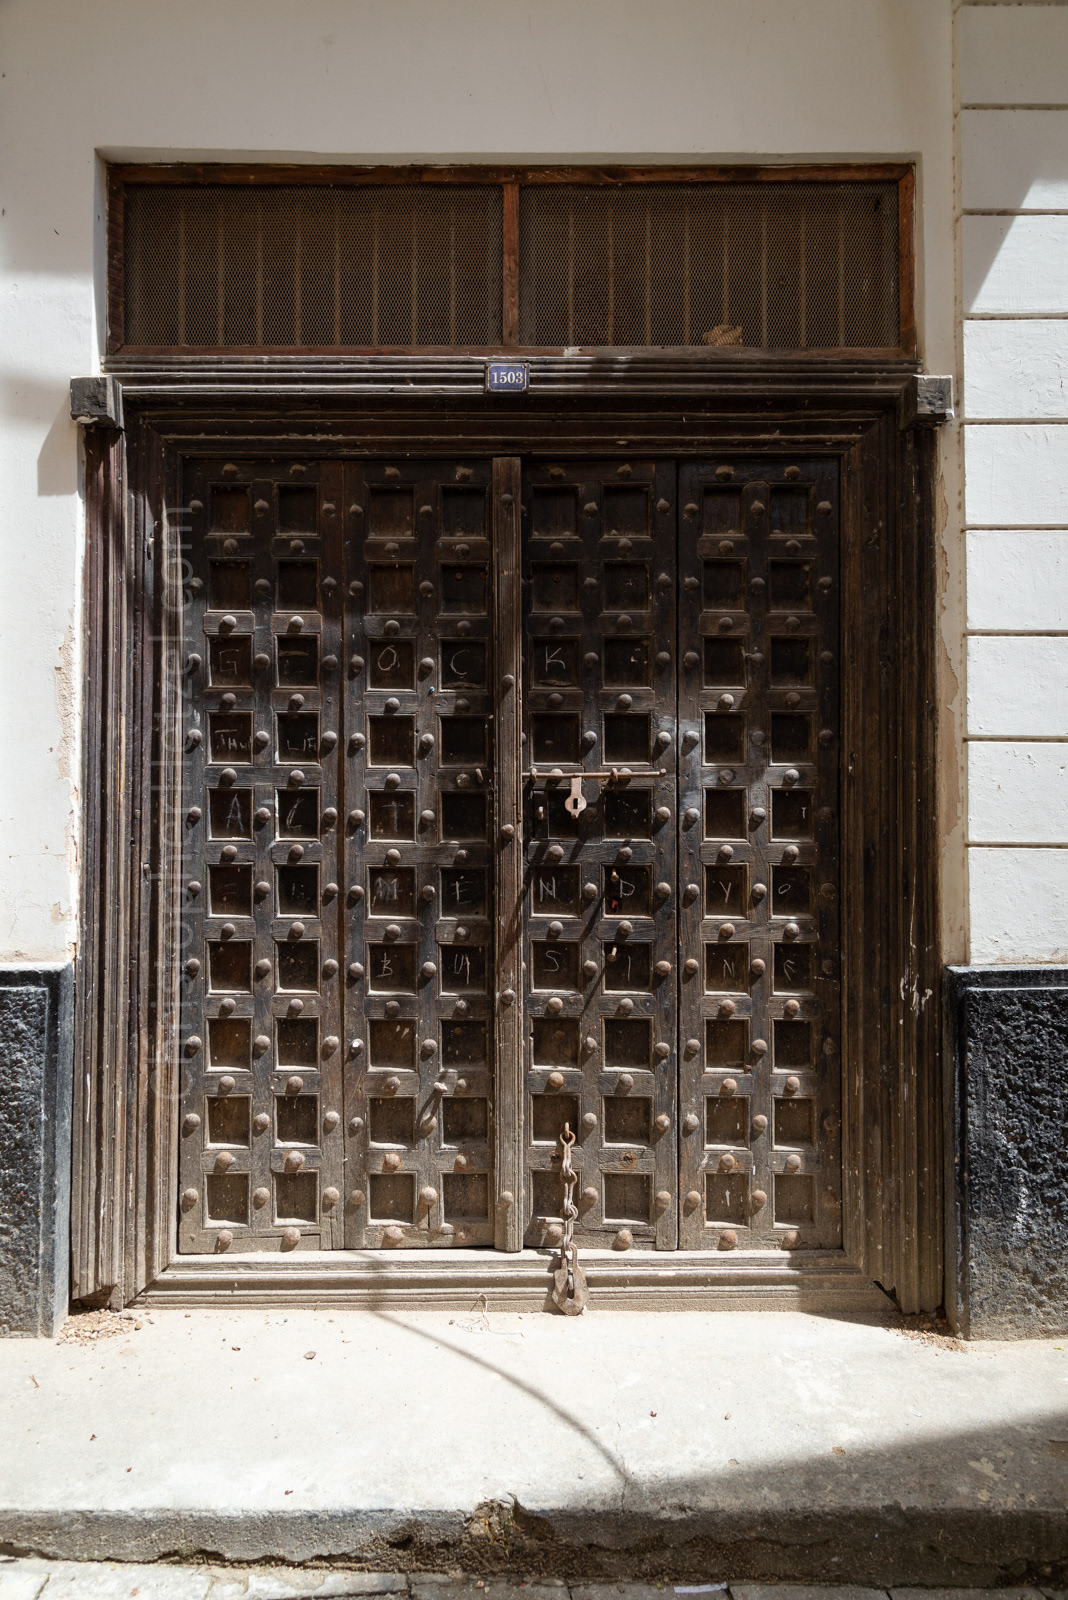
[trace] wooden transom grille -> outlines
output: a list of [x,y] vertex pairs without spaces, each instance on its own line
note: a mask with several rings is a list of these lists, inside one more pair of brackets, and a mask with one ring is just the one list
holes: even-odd
[[793,185],[739,184],[708,186],[653,184],[623,189],[588,186],[532,186],[522,189],[520,204],[520,324],[522,344],[538,346],[742,346],[790,349],[821,347],[894,347],[898,344],[897,201],[895,184],[804,183]]
[[783,172],[739,182],[705,170],[664,180],[590,173],[573,182],[553,170],[505,178],[484,172],[382,176],[339,169],[304,180],[271,181],[271,168],[216,176],[201,168],[187,180],[173,168],[112,170],[110,328],[111,350],[275,351],[651,347],[896,350],[912,345],[909,268],[910,175],[899,169],[863,169],[865,177],[791,177]]
[[242,191],[231,186],[133,186],[128,189],[126,204],[126,313],[130,343],[163,346],[269,347],[494,345],[502,339],[502,190],[488,186],[330,188],[287,184]]

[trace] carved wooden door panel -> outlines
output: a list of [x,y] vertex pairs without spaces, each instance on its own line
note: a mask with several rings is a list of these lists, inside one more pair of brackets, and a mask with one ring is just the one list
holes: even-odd
[[335,1246],[342,1242],[343,937],[340,916],[342,617],[342,468],[326,461],[254,462],[192,461],[185,478],[188,536],[185,542],[183,802],[180,815],[184,902],[181,981],[180,1249],[189,1251]]
[[[838,512],[836,463],[771,459],[680,466],[677,509],[672,464],[570,465],[527,470],[524,506],[524,724],[528,765],[526,905],[527,1243],[552,1244],[560,1237],[559,1133],[565,1121],[575,1130],[579,1243],[717,1249],[837,1246],[841,1239],[838,887]],[[590,803],[575,817],[566,808],[571,773],[614,770],[582,785]]]
[[493,750],[490,463],[362,464],[303,459],[268,462],[193,461],[187,469],[188,528],[184,626],[183,882],[181,1183],[179,1245],[185,1251],[492,1243],[494,894],[491,845]]
[[[524,479],[524,584],[525,918],[526,1243],[539,1246],[559,1240],[562,1197],[559,1138],[565,1122],[578,1137],[573,1159],[578,1174],[576,1239],[581,1243],[674,1247],[677,1227],[676,1113],[675,676],[675,464],[637,462],[551,465],[529,468]],[[567,806],[572,791],[587,803],[576,816]],[[588,776],[576,785],[552,772]]]
[[680,1240],[684,1248],[835,1246],[841,1241],[840,1107],[841,1088],[838,897],[839,643],[837,463],[757,460],[680,467],[679,713],[680,1046]]
[[561,1235],[560,1131],[575,1131],[579,1245],[622,1249],[832,1247],[841,1243],[837,466],[831,461],[630,462],[352,461],[286,457],[269,460],[192,459],[186,464],[181,673],[182,796],[173,832],[182,860],[181,984],[180,1250],[555,1246]]
[[345,764],[348,915],[344,923],[349,1037],[346,1065],[347,1246],[482,1246],[493,1243],[493,1122],[494,864],[490,841],[494,741],[490,463],[401,463],[352,466],[346,488],[349,524],[346,546],[348,685]]

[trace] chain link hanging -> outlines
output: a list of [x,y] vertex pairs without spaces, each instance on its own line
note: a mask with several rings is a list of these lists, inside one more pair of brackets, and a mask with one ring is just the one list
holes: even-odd
[[551,1299],[565,1315],[580,1315],[588,1305],[588,1290],[585,1275],[578,1261],[578,1248],[574,1241],[574,1226],[579,1214],[573,1199],[573,1191],[578,1180],[572,1164],[572,1152],[577,1137],[565,1122],[560,1138],[562,1150],[561,1176],[565,1192],[563,1207],[563,1235],[561,1243],[560,1265],[554,1275],[554,1286]]

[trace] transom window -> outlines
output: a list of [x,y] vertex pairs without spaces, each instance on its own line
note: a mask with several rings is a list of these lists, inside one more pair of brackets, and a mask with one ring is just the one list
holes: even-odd
[[111,174],[110,349],[117,351],[549,350],[614,347],[911,350],[911,170],[902,168],[717,170],[622,172],[549,169],[521,174],[467,170],[235,169],[113,168]]

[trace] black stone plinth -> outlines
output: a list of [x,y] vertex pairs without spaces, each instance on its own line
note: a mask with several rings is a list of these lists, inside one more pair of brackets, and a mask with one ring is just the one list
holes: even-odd
[[31,967],[0,967],[0,1335],[52,1336],[68,1311],[69,1261],[73,966],[48,964]]
[[948,1157],[947,1210],[947,1314],[963,1336],[975,1338],[1041,1337],[1068,1333],[1068,967],[978,968],[947,967],[944,986]]

